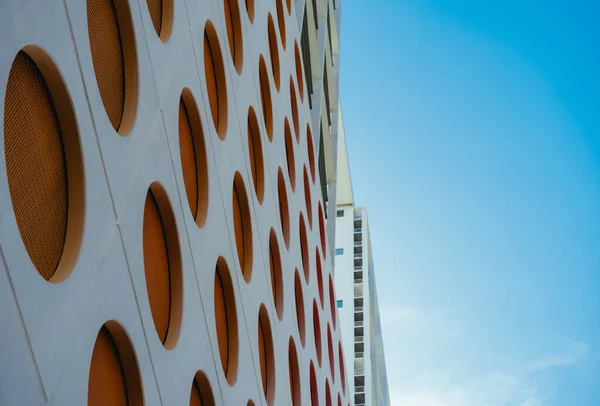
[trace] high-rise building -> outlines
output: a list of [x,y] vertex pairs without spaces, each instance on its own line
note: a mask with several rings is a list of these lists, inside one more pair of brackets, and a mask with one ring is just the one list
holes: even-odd
[[0,277],[0,405],[104,405],[266,405],[351,405],[351,376],[346,372],[333,281],[333,239],[335,232],[340,7],[342,0],[1,0],[0,11]]
[[342,121],[340,117],[340,126],[338,150],[336,229],[335,240],[335,285],[338,311],[345,357],[352,389],[352,398],[355,406],[389,406],[389,396],[381,326],[368,219],[366,208],[355,206]]

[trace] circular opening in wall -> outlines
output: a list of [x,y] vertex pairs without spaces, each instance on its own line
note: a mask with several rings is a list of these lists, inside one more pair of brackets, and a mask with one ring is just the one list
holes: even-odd
[[323,209],[320,201],[319,200],[318,206],[319,228],[320,239],[321,247],[323,254],[323,258],[326,259],[327,250],[326,247],[325,221],[323,211]]
[[293,192],[295,189],[295,185],[296,181],[295,174],[295,161],[294,148],[289,122],[287,118],[285,118],[284,123],[284,135],[285,141],[286,159],[288,174],[290,181],[291,186]]
[[248,118],[247,122],[248,130],[248,151],[253,183],[256,196],[260,205],[263,203],[264,195],[264,164],[261,135],[254,107],[250,106],[248,112]]
[[269,141],[272,141],[273,137],[273,109],[272,105],[270,85],[267,73],[267,70],[263,55],[261,53],[259,60],[259,81],[261,104],[264,122]]
[[345,379],[345,373],[344,356],[342,348],[341,342],[342,341],[338,342],[338,354],[339,364],[340,376],[342,388],[343,393],[345,394],[345,388],[346,384]]
[[316,265],[316,271],[319,297],[322,310],[324,307],[324,293],[323,289],[322,266],[322,262],[320,253],[318,247],[317,247],[315,251],[316,251],[316,257],[315,255]]
[[304,302],[302,284],[298,269],[295,270],[294,282],[295,300],[296,314],[298,330],[301,344],[304,348],[305,342],[305,317]]
[[203,129],[196,102],[189,89],[185,88],[182,92],[179,105],[179,132],[180,154],[185,189],[191,213],[197,225],[201,228],[205,223],[208,211],[209,191],[208,166],[206,148]]
[[126,332],[116,321],[108,321],[103,325],[98,334],[93,349],[90,367],[88,385],[88,396],[87,405],[92,406],[103,406],[108,404],[131,405],[141,405],[144,401],[143,393],[136,356],[134,350]]
[[288,14],[291,15],[292,10],[291,9],[291,0],[286,0],[287,10],[288,10]]
[[312,207],[311,186],[308,178],[308,174],[307,169],[305,164],[303,170],[303,175],[304,191],[306,210],[307,215],[310,228],[312,229]]
[[251,23],[254,23],[255,10],[254,5],[255,7],[254,0],[245,0],[246,12],[247,10],[248,17]]
[[286,36],[285,17],[282,0],[276,0],[276,7],[277,15],[279,30],[282,46],[285,51],[286,48]]
[[313,362],[311,360],[310,365],[310,384],[311,402],[311,406],[319,406],[318,386],[317,385],[315,369]]
[[121,1],[107,0],[101,1],[87,0],[87,19],[90,48],[98,89],[106,112],[113,127],[120,135],[125,136],[129,134],[134,124],[138,99],[138,70],[134,29],[128,1]]
[[205,26],[204,35],[204,58],[205,76],[210,108],[214,126],[220,139],[224,139],[227,131],[228,112],[227,89],[226,78],[223,59],[217,33],[215,28],[211,21],[207,21]]
[[154,28],[157,34],[162,42],[167,42],[171,34],[173,21],[173,0],[147,0],[148,9]]
[[271,62],[271,68],[276,88],[279,93],[280,87],[280,72],[279,51],[277,42],[276,37],[276,33],[272,15],[269,12],[268,17],[268,43]]
[[149,303],[156,331],[162,344],[169,350],[175,347],[180,331],[182,308],[182,278],[180,248],[176,223],[169,199],[164,190],[156,181],[150,187],[147,193],[145,201],[143,225],[143,247],[145,278]]
[[209,382],[207,377],[204,372],[198,371],[195,375],[192,385],[190,399],[190,406],[214,406],[215,404],[213,393]]
[[214,293],[214,304],[216,329],[218,345],[221,363],[227,382],[231,386],[235,383],[237,378],[238,356],[239,347],[238,338],[237,314],[234,291],[230,272],[224,257],[219,257],[217,263],[215,272]]
[[338,393],[338,406],[342,406],[341,394]]
[[243,61],[243,46],[242,29],[239,5],[238,0],[224,0],[224,10],[226,26],[231,56],[235,68],[238,74],[242,73]]
[[252,227],[251,223],[249,202],[243,180],[240,173],[236,172],[234,176],[232,199],[232,204],[235,236],[237,253],[241,271],[246,282],[249,283],[252,276],[253,255],[252,232]]
[[269,238],[269,260],[271,283],[273,298],[278,317],[281,321],[283,314],[283,307],[284,303],[283,298],[283,282],[282,265],[280,252],[276,234],[273,228],[271,228]]
[[261,304],[259,312],[258,325],[258,343],[260,367],[263,391],[267,404],[267,405],[272,406],[274,401],[275,387],[274,360],[274,353],[271,327],[267,310],[264,304]]
[[290,84],[290,99],[292,114],[292,119],[293,121],[295,134],[297,142],[299,142],[300,138],[299,122],[298,109],[297,97],[295,87],[292,76],[290,74],[289,86]]
[[322,364],[322,351],[321,334],[320,317],[318,308],[316,300],[313,300],[313,324],[314,342],[316,350],[318,364],[320,368]]
[[287,194],[286,187],[282,171],[279,167],[278,174],[278,195],[279,205],[280,221],[286,249],[289,249],[290,235],[290,226],[289,211]]
[[288,365],[289,373],[290,393],[292,402],[292,406],[301,406],[301,399],[300,376],[299,367],[298,356],[295,344],[291,336],[289,340],[288,353]]
[[85,201],[82,155],[77,123],[70,97],[60,73],[48,55],[38,47],[29,46],[17,53],[10,70],[4,102],[4,152],[9,192],[17,226],[24,245],[35,268],[46,281],[57,283],[68,277],[77,260],[83,231]]
[[333,382],[335,382],[335,372],[334,353],[332,339],[331,328],[329,324],[328,323],[327,330],[327,341],[328,351],[330,370],[332,381]]
[[334,290],[333,279],[331,273],[329,276],[329,297],[331,316],[334,328],[336,327],[336,314],[337,316],[336,307],[336,303]]
[[307,124],[306,129],[307,144],[309,164],[310,166],[311,176],[313,184],[314,184],[315,180],[315,156],[313,140],[312,133],[310,128],[310,124]]
[[302,67],[302,59],[299,46],[297,41],[295,39],[294,43],[295,65],[296,74],[298,86],[298,89],[301,101],[304,102],[304,79]]
[[332,406],[332,401],[331,396],[330,385],[328,380],[326,380],[326,406]]
[[309,279],[309,259],[306,227],[304,217],[302,213],[300,213],[299,220],[299,227],[300,247],[302,264],[304,272],[305,279],[308,283]]

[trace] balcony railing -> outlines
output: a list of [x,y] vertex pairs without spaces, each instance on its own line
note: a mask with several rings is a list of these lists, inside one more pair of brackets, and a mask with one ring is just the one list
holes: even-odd
[[355,393],[364,393],[364,386],[356,386],[355,389]]
[[355,228],[354,231],[354,233],[362,233],[362,228]]
[[360,359],[364,358],[364,352],[358,352],[356,353],[355,354],[355,358],[359,358]]
[[363,307],[361,306],[357,307],[355,307],[355,313],[361,312],[363,311]]
[[355,369],[355,376],[359,376],[364,375],[364,368],[359,368],[361,369]]
[[355,343],[360,343],[364,342],[364,336],[357,336],[353,338]]
[[355,321],[354,324],[355,327],[363,327],[364,325],[364,321]]

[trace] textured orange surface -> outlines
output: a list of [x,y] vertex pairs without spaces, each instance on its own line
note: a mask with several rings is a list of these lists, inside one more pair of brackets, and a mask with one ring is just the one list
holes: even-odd
[[234,182],[233,191],[233,210],[234,228],[237,252],[239,261],[244,275],[246,274],[246,260],[245,262],[246,255],[245,234],[243,216],[241,197],[237,186]]
[[90,371],[88,389],[88,406],[127,406],[128,402],[127,389],[125,377],[118,349],[109,331],[106,327],[102,327],[99,333],[93,350]]
[[220,106],[219,103],[219,95],[217,78],[216,74],[215,63],[213,55],[212,45],[207,34],[205,32],[204,41],[204,60],[205,68],[206,84],[210,106],[210,109],[215,127],[218,131],[219,127],[219,120],[220,116],[219,111]]
[[64,247],[67,227],[68,196],[67,172],[61,131],[52,98],[42,75],[34,62],[25,52],[21,51],[17,55],[11,69],[6,90],[4,120],[4,140],[6,165],[9,189],[16,219],[23,242],[34,265],[42,276],[47,280],[53,276],[60,261]]
[[190,209],[195,220],[198,210],[198,187],[197,164],[194,140],[188,112],[183,99],[180,99],[179,110],[179,130],[180,152],[184,182]]
[[215,292],[214,296],[215,306],[215,318],[217,330],[217,335],[219,351],[222,366],[226,376],[228,375],[229,357],[229,344],[230,339],[228,329],[228,312],[226,306],[226,300],[222,278],[218,269],[215,279]]
[[147,0],[147,3],[152,22],[157,34],[160,36],[162,27],[163,7],[163,0]]
[[268,388],[268,380],[269,382],[267,363],[268,363],[267,356],[267,352],[265,338],[265,333],[262,321],[263,320],[259,319],[258,338],[259,359],[261,375],[263,391],[266,395]]

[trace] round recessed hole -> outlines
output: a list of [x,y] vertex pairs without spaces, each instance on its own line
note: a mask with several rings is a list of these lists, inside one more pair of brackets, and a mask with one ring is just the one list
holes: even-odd
[[343,353],[341,341],[339,342],[338,343],[338,354],[339,364],[340,376],[342,388],[343,392],[345,396],[345,392],[346,387],[345,374],[344,355]]
[[276,0],[276,7],[277,15],[279,30],[282,46],[285,51],[286,48],[286,36],[285,17],[283,7],[282,0]]
[[231,386],[235,383],[237,378],[238,358],[239,345],[238,340],[237,314],[234,291],[230,271],[224,258],[220,257],[217,262],[215,273],[214,292],[214,300],[215,318],[217,338],[221,364],[224,374],[229,385]]
[[304,79],[302,65],[302,59],[298,43],[297,41],[294,41],[295,66],[296,72],[296,76],[298,85],[298,89],[301,101],[304,102]]
[[291,0],[286,0],[287,10],[289,15],[291,15],[292,10],[291,7]]
[[195,375],[192,385],[190,397],[190,406],[214,406],[215,404],[213,393],[209,382],[207,377],[204,372],[198,371]]
[[255,111],[253,107],[250,107],[248,113],[248,150],[250,165],[255,193],[259,203],[262,204],[264,199],[264,162],[262,146],[262,141],[258,123]]
[[284,134],[286,155],[286,159],[288,174],[290,181],[291,188],[293,192],[295,189],[296,180],[295,171],[295,162],[294,145],[292,139],[291,131],[288,119],[285,117],[284,124]]
[[323,254],[323,258],[326,259],[327,250],[326,249],[326,241],[325,226],[325,222],[323,210],[321,202],[319,201],[318,205],[319,229],[321,248]]
[[220,139],[226,138],[228,115],[227,85],[222,53],[219,42],[217,32],[212,22],[207,21],[205,26],[204,35],[204,58],[205,76],[211,114],[214,126]]
[[269,141],[272,141],[273,137],[273,109],[272,105],[270,85],[267,73],[267,69],[263,55],[261,53],[259,60],[259,81],[261,104],[264,122]]
[[298,269],[295,270],[294,283],[295,301],[296,313],[297,325],[301,344],[304,348],[305,342],[305,314],[303,293],[302,284]]
[[314,342],[316,350],[317,360],[320,368],[322,364],[322,354],[321,331],[320,318],[318,306],[316,300],[313,300],[313,324]]
[[310,365],[310,386],[311,402],[311,406],[319,406],[318,385],[317,385],[315,369],[313,362],[311,360]]
[[276,33],[272,15],[269,12],[268,17],[268,42],[271,64],[271,68],[276,89],[279,93],[280,87],[280,72],[279,51],[277,42],[276,37]]
[[331,394],[330,385],[328,380],[326,380],[326,406],[332,406],[332,401]]
[[108,404],[131,405],[140,405],[144,403],[143,391],[136,356],[126,331],[115,321],[108,321],[103,325],[98,334],[94,345],[91,360],[88,385],[88,406],[103,406]]
[[308,176],[306,165],[304,165],[303,170],[303,177],[304,191],[306,210],[309,225],[312,230],[312,205],[311,186],[309,181]]
[[171,34],[173,21],[173,0],[147,0],[148,9],[155,31],[162,42],[167,42]]
[[263,392],[268,406],[272,406],[274,401],[275,388],[274,361],[274,354],[272,332],[267,310],[264,304],[261,304],[259,312],[258,325],[258,343],[260,367]]
[[342,402],[341,395],[342,394],[338,393],[338,403],[337,401],[338,406],[342,406]]
[[286,187],[283,175],[281,168],[279,168],[278,173],[278,190],[279,210],[281,227],[283,236],[286,249],[289,249],[290,235],[290,226],[289,211],[287,194]]
[[121,1],[107,0],[103,1],[87,0],[87,19],[90,48],[95,75],[100,95],[106,112],[113,127],[120,135],[125,136],[129,134],[134,124],[137,107],[138,91],[138,70],[134,29],[128,1]]
[[290,395],[292,402],[292,406],[300,406],[301,404],[300,372],[299,367],[298,356],[296,347],[292,337],[291,336],[289,340],[288,353],[288,367],[289,373]]
[[289,80],[290,88],[290,99],[294,129],[297,142],[299,142],[300,138],[299,121],[298,109],[298,105],[295,87],[292,76],[290,74],[290,82]]
[[246,12],[247,10],[248,17],[251,23],[254,23],[255,9],[255,4],[254,0],[245,0]]
[[284,303],[283,296],[283,282],[282,265],[280,252],[276,234],[273,228],[271,228],[269,236],[269,262],[272,292],[276,310],[279,319],[283,318],[283,307]]
[[62,282],[69,275],[77,260],[83,231],[85,201],[82,154],[76,118],[71,100],[60,73],[47,54],[36,46],[30,46],[18,52],[12,64],[7,83],[4,104],[4,150],[8,187],[16,222],[21,238],[34,267],[45,280],[54,283]]
[[240,268],[246,282],[249,283],[252,276],[253,255],[252,228],[250,214],[250,208],[245,186],[240,172],[236,172],[234,177],[232,199],[232,205],[234,225],[234,229],[238,259],[240,264]]
[[312,181],[314,185],[315,182],[315,156],[312,132],[310,128],[310,124],[307,124],[306,130],[307,144],[309,163]]
[[331,316],[334,328],[336,327],[336,314],[337,316],[336,307],[336,303],[334,289],[333,279],[331,274],[329,274],[329,297]]
[[327,342],[329,361],[331,377],[333,382],[335,382],[335,371],[334,354],[332,338],[331,329],[329,324],[328,323],[327,330]]
[[309,278],[309,274],[310,270],[309,263],[308,242],[306,226],[303,214],[300,212],[299,221],[299,227],[300,247],[302,264],[304,272],[305,279],[308,284]]
[[157,183],[152,183],[146,195],[143,220],[143,250],[145,275],[148,298],[156,332],[162,344],[169,350],[174,348],[178,339],[181,322],[182,308],[182,277],[180,249],[177,228],[173,212],[167,195],[163,188]]
[[320,253],[318,248],[316,248],[316,254],[315,258],[316,262],[316,272],[318,288],[319,297],[321,305],[322,310],[324,306],[324,292],[323,287],[322,266],[322,262]]
[[243,61],[243,46],[242,29],[239,5],[238,0],[224,0],[224,10],[227,34],[229,43],[230,52],[234,66],[238,74],[242,73]]
[[179,133],[180,153],[184,184],[189,206],[192,216],[199,227],[202,227],[205,223],[208,211],[209,191],[208,168],[206,148],[203,129],[196,102],[189,89],[185,88],[180,98],[179,109]]

